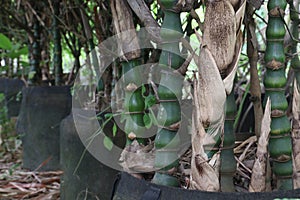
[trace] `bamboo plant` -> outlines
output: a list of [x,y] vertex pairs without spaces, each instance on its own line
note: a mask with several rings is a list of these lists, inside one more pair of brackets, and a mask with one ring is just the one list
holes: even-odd
[[[291,63],[290,63],[295,73],[295,77],[297,81],[298,85],[300,85],[300,62],[299,57],[297,53],[297,46],[298,42],[296,41],[299,37],[299,32],[298,27],[300,22],[298,10],[299,5],[297,5],[300,2],[296,1],[289,1],[290,10],[291,26],[291,32],[293,37],[292,40],[292,45],[290,51],[291,49],[292,58]],[[295,3],[296,5],[294,5]]]
[[266,67],[266,72],[264,82],[266,96],[265,101],[269,96],[272,103],[271,108],[271,129],[269,145],[269,151],[272,162],[272,170],[277,179],[277,189],[284,190],[293,189],[292,176],[293,172],[292,159],[292,148],[290,132],[291,129],[290,122],[286,114],[286,111],[288,107],[288,103],[285,96],[284,88],[287,81],[285,75],[285,64],[284,37],[286,32],[283,19],[284,12],[287,4],[286,0],[270,0],[268,3],[268,11],[269,19],[266,32],[267,44],[264,58]]
[[292,58],[290,64],[294,72],[295,79],[294,82],[294,89],[292,107],[293,118],[292,121],[292,133],[293,155],[293,163],[294,167],[293,182],[294,189],[300,188],[300,175],[299,171],[300,167],[300,139],[299,135],[300,131],[299,132],[300,125],[299,114],[300,112],[299,99],[300,73],[300,62],[297,51],[297,46],[298,42],[296,41],[299,37],[299,33],[298,28],[300,22],[298,12],[299,14],[299,1],[298,0],[294,1],[289,1],[290,10],[291,28],[292,38],[290,51]]
[[38,84],[40,80],[41,74],[40,63],[41,57],[40,38],[41,30],[39,21],[34,16],[33,33],[33,42],[31,47],[32,49],[32,54],[30,60],[30,65],[29,80],[29,84],[32,85]]
[[235,138],[234,123],[236,115],[237,107],[235,102],[234,91],[234,90],[227,96],[226,103],[226,108],[225,112],[226,112],[225,118],[224,129],[224,133],[223,144],[222,144],[220,157],[222,162],[221,164],[220,171],[220,181],[221,191],[226,192],[234,192],[235,188],[233,182],[233,175],[235,174],[236,170],[236,161],[234,157],[234,153],[233,150],[235,143]]
[[[172,186],[179,186],[178,179],[171,175],[178,166],[178,154],[177,149],[180,141],[177,132],[181,117],[180,103],[182,86],[183,80],[178,77],[174,72],[166,71],[162,70],[160,84],[158,88],[158,93],[160,104],[157,119],[159,126],[155,141],[156,154],[155,157],[155,168],[159,170],[156,172],[152,182],[158,184]],[[177,3],[177,0],[161,0],[159,5],[163,8],[164,14],[164,18],[160,34],[162,39],[162,52],[159,61],[159,67],[162,68],[176,69],[180,68],[184,61],[184,58],[180,56],[179,41],[182,36],[183,31],[180,16],[180,12],[173,10]]]
[[[120,43],[119,50],[125,53],[121,59],[122,71],[122,75],[124,79],[124,85],[125,95],[124,106],[125,114],[127,115],[125,125],[125,132],[127,136],[127,146],[131,144],[134,139],[138,139],[139,142],[143,143],[142,132],[144,125],[143,119],[145,106],[144,99],[142,94],[142,90],[139,86],[141,85],[141,75],[138,70],[135,69],[135,67],[141,64],[140,61],[141,52],[139,46],[139,42],[136,33],[131,32],[126,34],[122,34],[122,32],[136,29],[135,28],[133,18],[130,8],[124,0],[114,0],[116,1],[111,1],[111,5],[115,28],[117,31],[117,33],[121,33]],[[135,51],[125,52],[131,49]]]
[[60,5],[59,7],[60,1],[58,0],[53,0],[53,10],[54,8],[52,27],[53,31],[53,35],[54,51],[53,49],[54,54],[53,58],[54,62],[55,76],[55,85],[61,85],[62,83],[62,77],[61,77],[63,72],[62,67],[62,54],[61,39],[61,35],[59,25],[59,19],[58,19],[60,12]]
[[[208,1],[206,8],[203,34],[202,37],[198,34],[199,41],[202,41],[200,53],[196,60],[198,67],[198,74],[199,78],[194,82],[194,103],[195,107],[193,115],[192,150],[193,152],[191,164],[191,169],[190,188],[211,191],[234,191],[234,188],[232,176],[236,170],[234,157],[232,149],[234,144],[233,117],[234,119],[236,109],[232,89],[242,44],[242,40],[241,23],[243,19],[246,1]],[[224,112],[225,104],[227,109],[225,114]],[[222,179],[220,184],[218,178]],[[207,133],[204,133],[204,127]],[[224,118],[226,120],[224,126]]]

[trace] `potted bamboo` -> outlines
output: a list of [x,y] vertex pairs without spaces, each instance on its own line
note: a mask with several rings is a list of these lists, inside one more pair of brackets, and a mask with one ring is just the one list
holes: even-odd
[[[219,191],[234,191],[232,176],[235,172],[236,165],[233,152],[234,138],[234,122],[236,114],[236,108],[233,89],[233,82],[241,48],[242,35],[240,30],[246,3],[221,1],[208,2],[205,15],[212,15],[204,22],[203,43],[199,58],[200,67],[210,66],[214,70],[198,69],[206,74],[200,74],[201,79],[194,89],[203,92],[195,92],[194,98],[199,97],[193,102],[199,105],[196,109],[196,120],[200,120],[193,129],[197,134],[193,137],[192,177],[190,184],[192,189],[209,190],[214,192],[188,191],[167,186],[178,186],[177,180],[174,176],[174,169],[178,164],[173,149],[162,149],[172,141],[176,147],[176,141],[172,136],[176,130],[170,130],[170,126],[180,121],[180,117],[176,113],[176,102],[174,93],[159,85],[158,94],[161,100],[160,107],[166,107],[164,112],[173,114],[166,118],[168,123],[160,126],[155,138],[156,155],[155,166],[161,170],[156,172],[152,181],[154,184],[134,178],[124,173],[120,175],[118,185],[114,194],[114,199],[129,199],[142,198],[165,199],[207,198],[212,199],[222,198],[229,199],[258,199],[291,198],[299,196],[299,190],[293,190],[292,176],[293,172],[292,157],[292,146],[290,134],[291,128],[286,112],[288,106],[283,89],[286,85],[285,68],[285,55],[283,43],[283,38],[286,32],[284,24],[283,17],[287,2],[279,0],[269,0],[268,5],[269,20],[266,32],[267,44],[264,58],[266,69],[264,83],[266,92],[264,101],[265,113],[261,129],[256,130],[259,147],[256,161],[264,160],[262,156],[268,155],[266,150],[263,154],[262,149],[267,150],[268,136],[270,131],[269,150],[272,170],[276,178],[276,190],[290,190],[277,192],[231,193],[219,193]],[[215,73],[215,82],[220,81],[223,85],[221,108],[226,103],[226,112],[220,112],[199,107],[205,103],[217,102],[214,97],[209,101],[201,99],[201,95],[205,94],[202,86],[207,86],[211,93],[218,93],[218,89],[209,86],[208,80],[213,80],[201,76],[210,75],[206,72]],[[162,26],[180,32],[180,21],[179,17],[180,1],[161,0],[160,4],[164,11],[165,18]],[[172,55],[168,49],[178,49],[178,38],[162,30],[161,35],[167,42],[162,45],[163,49],[159,63],[176,69],[181,66],[175,66],[182,61],[178,57]],[[209,129],[214,123],[219,124],[220,119],[225,119],[225,125],[217,126],[216,130],[224,130],[220,137],[214,138],[218,148],[201,143]],[[217,167],[210,165],[205,157],[199,157],[208,150],[214,153],[212,157],[217,157],[215,164],[221,163],[220,171],[216,172]],[[167,80],[172,82],[173,78],[168,74],[161,72],[161,82]],[[228,26],[223,26],[226,22],[218,23],[219,17],[226,18]],[[263,173],[263,180],[267,169],[265,164],[261,169]],[[220,186],[218,181],[210,180],[216,177],[221,179]],[[175,88],[180,88],[180,81],[177,80]],[[228,30],[229,34],[225,35],[221,28]],[[142,184],[140,188],[136,190],[135,184]],[[218,9],[225,9],[224,12],[218,13]],[[167,162],[168,159],[176,161],[173,163]],[[206,169],[210,169],[209,174],[205,174]],[[207,115],[203,119],[203,110]],[[175,93],[179,94],[181,92],[175,89]],[[297,60],[293,59],[294,67]],[[271,127],[269,132],[266,127]],[[201,185],[205,181],[207,185]],[[204,52],[201,58],[201,51]],[[207,179],[202,178],[207,175]],[[197,113],[198,108],[201,112]]]

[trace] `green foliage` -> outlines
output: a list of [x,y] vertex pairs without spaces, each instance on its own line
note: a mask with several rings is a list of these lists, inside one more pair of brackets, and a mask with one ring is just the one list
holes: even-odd
[[9,119],[7,112],[7,108],[5,105],[5,97],[3,93],[0,93],[0,152],[4,153],[9,152],[13,153],[20,147],[21,143],[21,141],[18,135],[16,135],[15,130],[15,122]]
[[103,142],[104,145],[106,149],[110,150],[108,151],[112,150],[113,146],[113,142],[112,142],[111,138],[110,138],[106,136],[105,135]]
[[6,51],[2,52],[2,57],[8,57],[14,59],[20,57],[22,55],[27,55],[28,53],[28,47],[23,47],[21,44],[17,43],[13,43],[8,37],[1,33],[0,34],[0,49],[2,49]]
[[0,48],[6,50],[11,50],[13,46],[12,43],[9,38],[4,35],[5,34],[0,33]]

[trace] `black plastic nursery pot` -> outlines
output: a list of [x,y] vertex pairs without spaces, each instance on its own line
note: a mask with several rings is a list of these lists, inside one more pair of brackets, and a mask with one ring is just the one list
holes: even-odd
[[59,154],[60,150],[59,141],[59,126],[62,119],[69,115],[71,110],[72,100],[70,92],[70,87],[64,86],[45,86],[43,87],[24,87],[22,91],[22,103],[19,117],[17,123],[17,132],[22,136],[23,152],[23,167],[30,170],[37,170],[41,171],[56,170],[60,169],[59,160]]
[[[61,133],[60,144],[61,148],[60,159],[62,169],[64,172],[61,178],[61,194],[60,199],[64,200],[77,199],[93,199],[108,200],[110,197],[116,175],[119,171],[112,169],[101,162],[90,153],[84,143],[85,139],[79,134],[86,133],[86,139],[97,130],[97,125],[103,123],[104,115],[101,115],[99,120],[91,120],[92,116],[95,115],[95,111],[84,110],[76,109],[77,113],[73,108],[72,114],[67,117],[62,121],[60,129]],[[125,134],[118,129],[113,141],[117,145],[121,148],[125,146]],[[112,130],[113,124],[111,122],[104,126],[103,130],[109,137],[112,136]],[[104,142],[100,141],[100,144],[96,142],[95,146],[99,149],[99,154],[106,153],[109,159],[109,151],[102,148]],[[78,118],[75,121],[74,118]]]
[[287,191],[265,192],[257,193],[259,192],[251,193],[242,193],[214,192],[210,192],[191,190],[183,189],[179,188],[156,185],[146,181],[138,179],[126,173],[123,172],[118,175],[116,180],[114,189],[112,193],[111,200],[175,200],[199,200],[197,199],[218,200],[220,199],[225,200],[235,200],[233,199],[242,200],[266,200],[296,198],[300,198],[300,189]]
[[14,117],[18,116],[20,110],[21,102],[21,97],[20,92],[21,92],[24,85],[25,85],[23,81],[19,79],[0,78],[0,93],[3,93],[5,96],[5,102],[4,106],[8,107],[7,108],[8,113],[8,117]]

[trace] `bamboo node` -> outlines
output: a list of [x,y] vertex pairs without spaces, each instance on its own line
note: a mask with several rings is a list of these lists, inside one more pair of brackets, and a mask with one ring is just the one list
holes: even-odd
[[271,159],[273,160],[273,161],[282,163],[287,162],[292,159],[291,155],[287,155],[283,154],[284,155],[281,155],[276,158]]
[[127,137],[131,140],[137,139],[135,138],[137,137],[135,133],[131,132],[130,132]]
[[290,137],[290,133],[284,133],[286,134],[274,135],[270,135],[270,138],[279,139],[279,138]]
[[278,70],[284,67],[284,63],[282,63],[278,61],[277,62],[274,58],[273,60],[267,63],[266,67],[273,70]]
[[144,114],[144,111],[132,111],[128,112],[121,113],[126,115],[139,114]]
[[283,110],[274,109],[276,110],[271,111],[271,117],[275,117],[273,118],[277,117],[280,117],[286,114],[286,111],[281,111]]
[[159,101],[157,102],[161,103],[174,102],[178,102],[178,100],[176,99],[159,99]]
[[174,126],[170,125],[172,126],[166,126],[158,125],[157,124],[158,128],[162,128],[170,131],[178,131],[178,130],[180,126],[180,124],[182,122],[176,122],[179,123],[179,126],[178,127]]
[[278,7],[276,7],[269,11],[269,16],[274,17],[280,17],[285,15],[285,11],[277,6]]
[[132,92],[138,89],[138,88],[134,83],[130,83],[125,87],[125,91]]
[[285,88],[265,88],[266,91],[285,91]]

